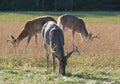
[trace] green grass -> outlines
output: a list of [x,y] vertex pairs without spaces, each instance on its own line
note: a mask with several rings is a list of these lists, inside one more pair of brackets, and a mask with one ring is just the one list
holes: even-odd
[[[120,83],[120,75],[119,62],[118,64],[117,59],[119,56],[120,55],[112,57],[108,55],[110,55],[114,55],[109,53],[106,58],[102,57],[100,58],[99,56],[101,55],[95,55],[91,54],[87,55],[84,54],[79,57],[74,55],[69,59],[66,71],[67,71],[67,75],[65,76],[61,76],[58,72],[58,64],[56,70],[53,74],[52,67],[52,60],[50,60],[50,66],[48,71],[47,72],[46,66],[46,62],[45,58],[42,58],[37,60],[29,58],[29,54],[23,55],[22,53],[17,55],[16,55],[12,53],[11,54],[5,53],[0,59],[0,84],[38,84],[42,84],[40,83],[47,84],[85,84],[109,84],[113,83],[118,84]],[[116,60],[115,64],[112,63],[113,60]],[[100,61],[103,60],[102,62]]]
[[80,18],[82,18],[88,23],[107,23],[111,24],[112,23],[116,24],[120,24],[120,12],[107,12],[103,11],[105,12],[101,11],[97,12],[94,11],[90,12],[91,11],[85,12],[40,12],[29,11],[25,12],[0,12],[0,22],[21,22],[26,21],[30,19],[37,18],[35,17],[46,15],[50,15],[54,17],[56,20],[58,16],[64,14],[71,14],[76,16]]
[[47,83],[52,84],[109,84],[113,83],[118,84],[120,83],[120,79],[119,74],[120,76],[120,71],[119,71],[120,69],[115,71],[106,71],[104,70],[91,72],[85,71],[81,71],[73,73],[67,73],[67,76],[61,76],[60,74],[56,73],[52,73],[52,71],[50,72],[45,71],[45,69],[41,68],[42,69],[37,69],[33,67],[31,68],[27,67],[27,68],[8,69],[4,69],[0,70],[0,83],[3,84],[27,84],[25,83],[30,84],[49,84]]

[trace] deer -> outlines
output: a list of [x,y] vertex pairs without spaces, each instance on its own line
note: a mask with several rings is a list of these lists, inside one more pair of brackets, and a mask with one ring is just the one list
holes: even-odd
[[76,52],[76,53],[80,55],[80,50],[79,52],[78,48],[73,45],[73,49],[68,52],[67,53],[65,56],[64,47],[64,36],[63,32],[55,22],[51,21],[50,21],[46,23],[45,23],[42,29],[42,34],[41,32],[43,39],[44,49],[45,51],[47,63],[47,70],[49,66],[49,53],[48,46],[50,46],[52,56],[53,62],[53,70],[54,72],[56,67],[55,64],[55,57],[58,61],[59,67],[59,73],[63,75],[66,75],[66,67],[68,58],[74,53]]
[[61,28],[62,28],[63,32],[64,31],[68,29],[71,29],[72,31],[72,38],[74,42],[75,31],[76,32],[80,33],[80,38],[81,36],[82,41],[86,39],[92,40],[94,38],[98,38],[98,36],[97,35],[93,36],[92,35],[94,34],[90,33],[92,32],[88,33],[84,20],[83,22],[83,19],[80,19],[72,15],[71,15],[66,14],[59,16],[57,21],[57,25]]
[[25,25],[23,30],[22,31],[18,36],[16,39],[12,34],[11,36],[12,40],[7,40],[7,42],[11,42],[14,48],[17,48],[19,44],[24,38],[28,37],[26,48],[27,48],[30,41],[33,36],[35,36],[35,42],[37,46],[37,34],[40,33],[41,33],[42,28],[45,23],[49,21],[53,21],[56,22],[56,21],[53,17],[49,16],[42,16],[38,17],[34,19],[27,21]]

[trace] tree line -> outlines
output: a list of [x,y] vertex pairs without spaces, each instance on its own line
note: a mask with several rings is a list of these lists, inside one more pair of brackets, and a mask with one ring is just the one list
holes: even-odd
[[100,10],[100,11],[104,10],[103,11],[105,10],[110,11],[119,11],[120,9],[120,0],[0,0],[0,10],[3,11],[89,11],[91,10],[96,11]]

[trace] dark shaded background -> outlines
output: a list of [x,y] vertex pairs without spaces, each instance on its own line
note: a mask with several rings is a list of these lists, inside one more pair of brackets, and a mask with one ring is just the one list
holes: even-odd
[[0,0],[0,11],[119,11],[120,9],[120,0]]

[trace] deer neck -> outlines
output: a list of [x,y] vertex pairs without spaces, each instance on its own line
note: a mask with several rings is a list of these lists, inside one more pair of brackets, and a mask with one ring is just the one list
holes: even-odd
[[17,38],[18,43],[23,40],[27,35],[28,37],[28,32],[24,30],[23,30]]
[[64,56],[64,49],[62,45],[61,46],[53,44],[55,45],[51,46],[53,47],[52,52],[53,50],[54,55],[60,58],[63,58]]
[[86,38],[85,39],[89,37],[89,35],[85,24],[83,20],[81,19],[79,19],[79,25],[80,31],[82,38]]
[[87,39],[89,36],[88,32],[87,31],[83,31],[82,33],[81,31],[81,36],[83,39]]

